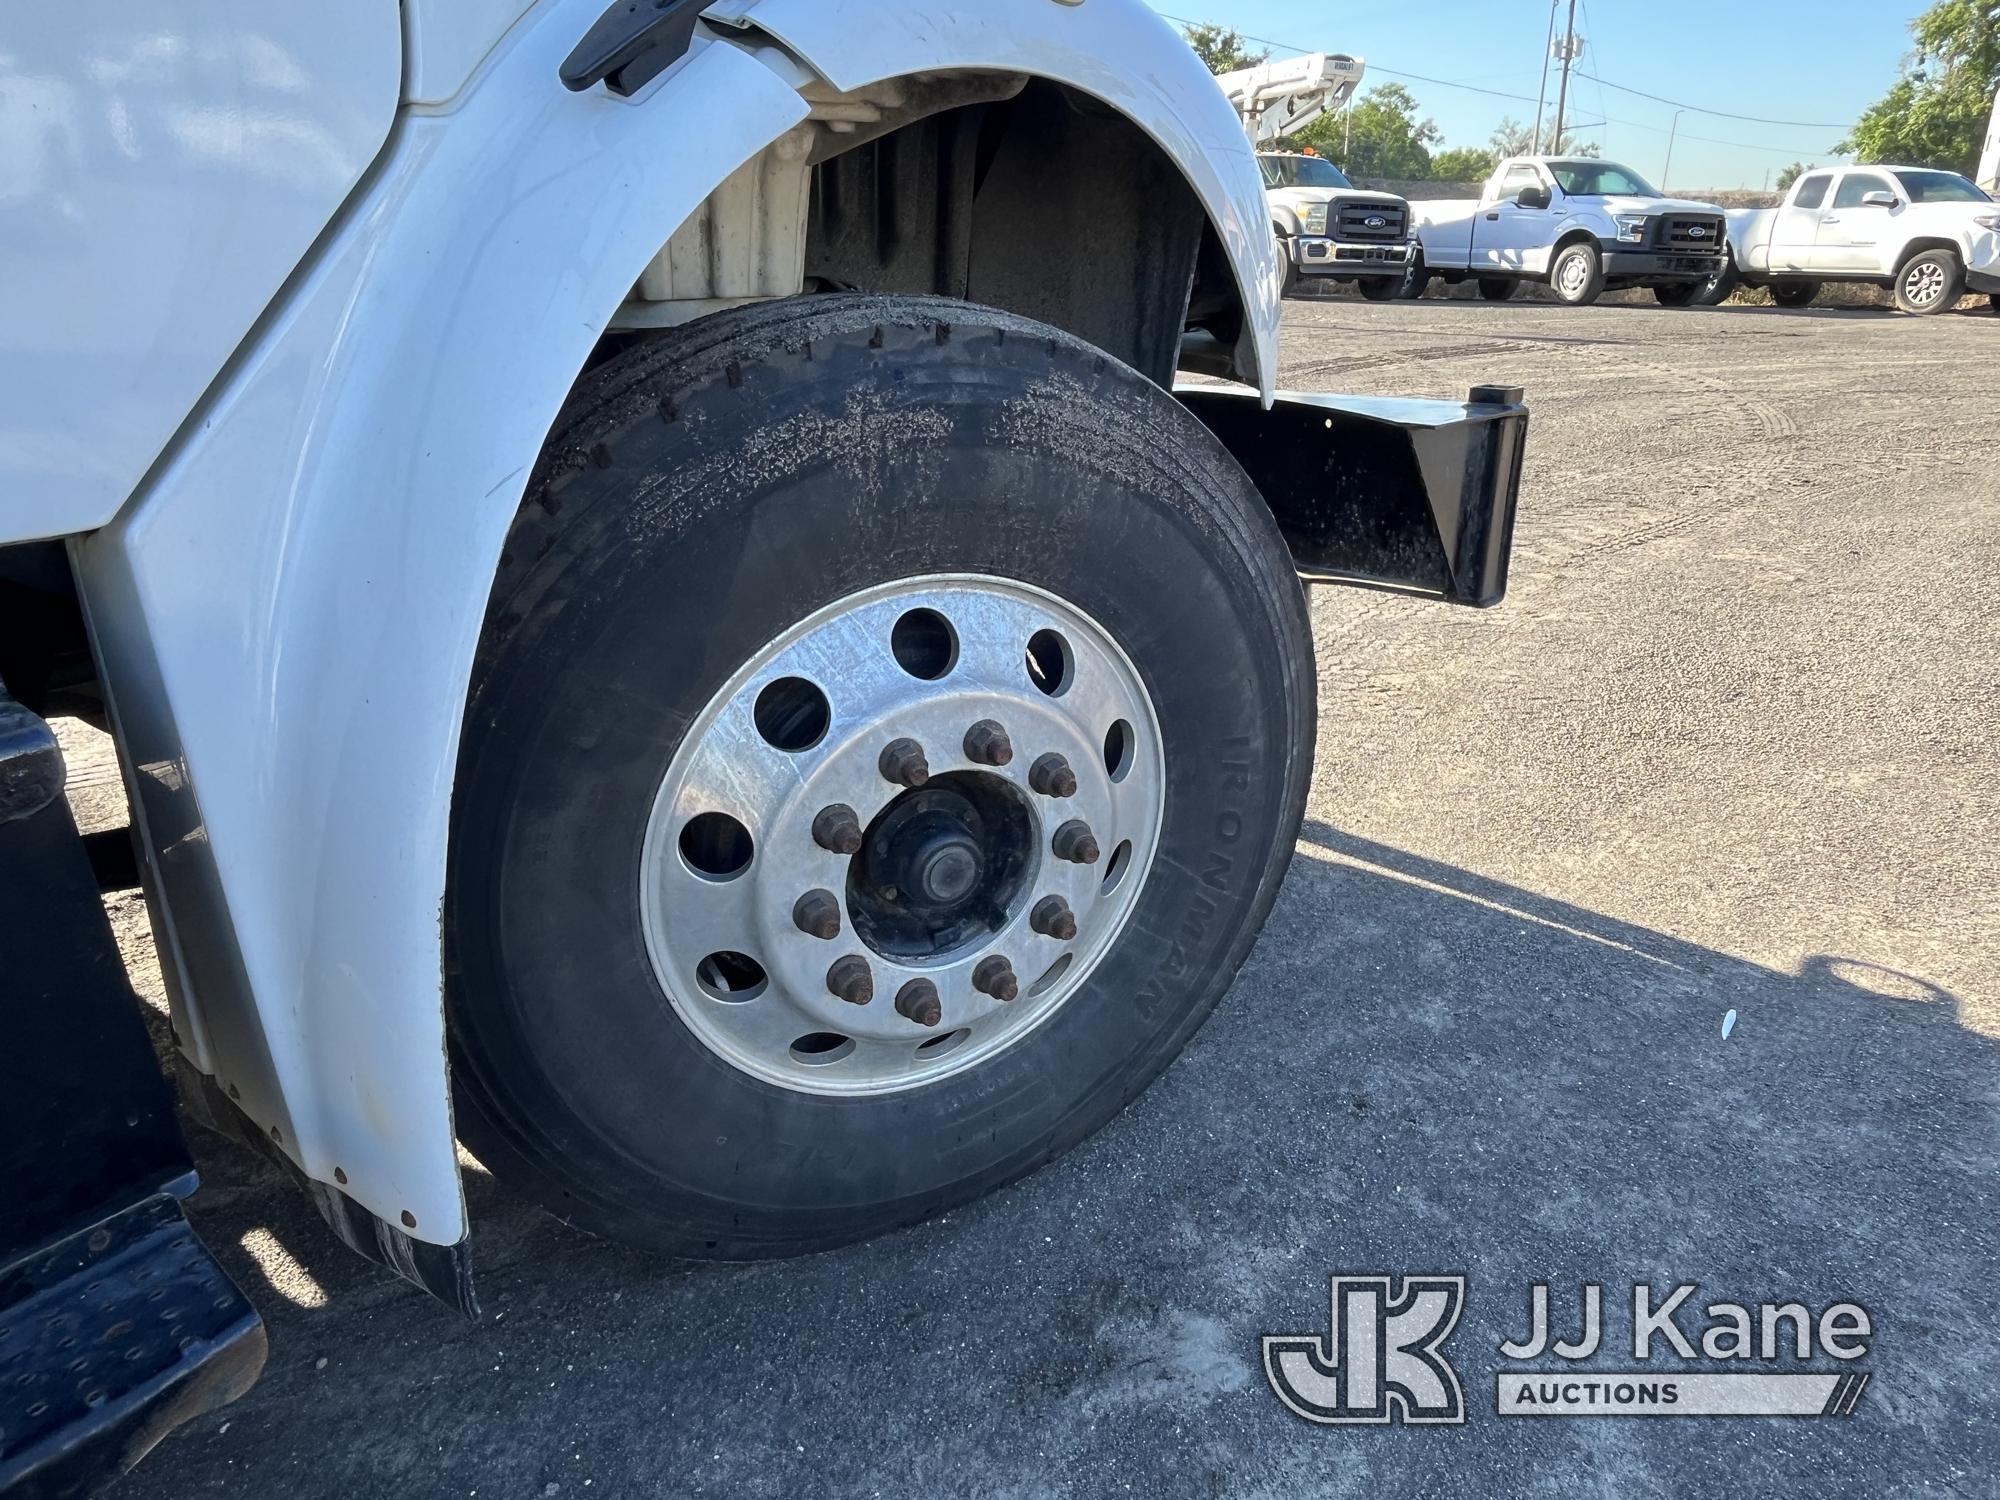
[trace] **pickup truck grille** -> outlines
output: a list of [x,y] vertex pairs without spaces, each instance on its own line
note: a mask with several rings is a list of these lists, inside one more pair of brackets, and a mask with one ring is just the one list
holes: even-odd
[[1726,242],[1724,220],[1712,215],[1669,214],[1658,220],[1655,243],[1659,249],[1672,251],[1719,253]]
[[1344,241],[1367,240],[1400,241],[1406,237],[1406,212],[1399,206],[1360,203],[1339,205],[1333,222],[1327,231],[1330,235]]

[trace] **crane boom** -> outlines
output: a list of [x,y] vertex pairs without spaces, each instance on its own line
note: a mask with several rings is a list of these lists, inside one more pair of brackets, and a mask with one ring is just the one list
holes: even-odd
[[1253,145],[1264,146],[1302,130],[1318,119],[1341,108],[1353,97],[1365,72],[1364,60],[1340,54],[1316,54],[1277,62],[1269,61],[1218,76],[1217,81],[1237,112]]

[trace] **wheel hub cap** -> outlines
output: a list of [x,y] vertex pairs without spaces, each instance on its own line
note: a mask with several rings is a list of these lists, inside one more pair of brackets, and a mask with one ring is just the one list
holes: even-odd
[[1165,785],[1157,721],[1140,677],[1110,634],[1072,605],[1031,586],[982,576],[934,575],[867,590],[824,608],[770,643],[734,674],[694,720],[665,773],[646,833],[638,893],[650,959],[676,1016],[728,1064],[776,1085],[817,1094],[882,1094],[920,1086],[986,1061],[1043,1023],[1075,994],[1115,941],[1142,890],[1158,841]]

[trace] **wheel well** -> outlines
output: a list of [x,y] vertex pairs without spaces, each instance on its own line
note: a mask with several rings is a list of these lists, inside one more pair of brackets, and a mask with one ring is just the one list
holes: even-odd
[[1597,244],[1598,237],[1589,230],[1580,228],[1568,231],[1557,240],[1551,251],[1551,261],[1564,250],[1574,244],[1586,242]]
[[1898,272],[1916,256],[1931,250],[1947,250],[1963,262],[1963,254],[1960,246],[1951,240],[1935,237],[1912,240],[1896,264]]
[[1053,325],[1114,355],[1165,386],[1173,380],[1186,330],[1203,331],[1225,351],[1238,344],[1244,313],[1232,265],[1200,199],[1172,157],[1116,109],[1059,83],[991,70],[897,78],[847,94],[809,86],[810,117],[731,175],[678,229],[641,276],[592,362],[644,334],[747,301],[836,290],[944,296],[988,305]]
[[1165,385],[1171,383],[1184,327],[1200,327],[1233,344],[1242,312],[1227,259],[1199,200],[1172,159],[1139,128],[1110,107],[1055,82],[1020,82],[1011,97],[964,104],[929,114],[814,164],[804,266],[810,287],[961,297],[1057,326],[1113,354]]

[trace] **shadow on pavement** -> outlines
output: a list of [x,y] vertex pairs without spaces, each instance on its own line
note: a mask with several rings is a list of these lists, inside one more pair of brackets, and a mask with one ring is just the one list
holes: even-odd
[[[208,1139],[197,1226],[270,1317],[271,1370],[250,1397],[155,1452],[131,1492],[344,1495],[391,1483],[422,1495],[867,1495],[929,1489],[964,1495],[1536,1495],[1993,1493],[1992,1378],[2000,1367],[1995,1040],[1961,1026],[1955,998],[1920,979],[1829,954],[1782,973],[1310,822],[1277,911],[1238,983],[1180,1063],[1098,1138],[1009,1191],[908,1232],[807,1260],[751,1267],[678,1268],[576,1235],[469,1176],[484,1321],[470,1324],[338,1248],[305,1203],[262,1164]],[[1872,1384],[1853,1417],[1804,1421],[1515,1420],[1493,1415],[1495,1345],[1522,1333],[1528,1284],[1541,1280],[1570,1321],[1580,1282],[1606,1286],[1608,1368],[1625,1367],[1630,1284],[1700,1282],[1696,1300],[1860,1302],[1873,1314]],[[1471,1420],[1454,1428],[1314,1428],[1283,1412],[1260,1374],[1258,1335],[1325,1330],[1329,1272],[1464,1272],[1468,1308],[1447,1349],[1465,1379]]]

